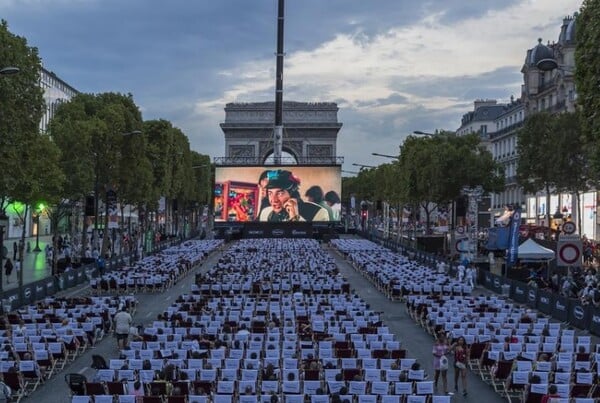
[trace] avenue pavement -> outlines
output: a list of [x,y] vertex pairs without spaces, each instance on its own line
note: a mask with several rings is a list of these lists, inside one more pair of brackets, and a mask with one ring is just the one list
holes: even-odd
[[[342,273],[348,280],[353,290],[367,302],[373,310],[381,312],[385,323],[401,342],[410,357],[417,358],[427,372],[432,377],[432,350],[433,338],[419,326],[408,316],[404,303],[390,301],[336,252],[332,249],[327,248],[338,264]],[[82,373],[91,380],[96,372],[90,368],[93,354],[99,354],[107,360],[118,357],[116,340],[109,334],[93,349],[88,350],[63,370],[54,376],[31,395],[22,400],[26,403],[33,402],[49,403],[60,402],[70,402],[69,389],[64,379],[66,373]],[[206,271],[217,262],[222,252],[215,252],[199,267],[193,270],[173,287],[161,294],[138,294],[136,297],[139,303],[134,319],[134,324],[149,324],[181,294],[189,292],[196,273]],[[468,397],[454,396],[454,401],[467,401],[493,403],[505,401],[477,376],[469,372],[468,385],[469,393]],[[89,289],[85,286],[62,295],[89,294]],[[452,387],[453,374],[451,369],[448,375],[449,387]],[[226,244],[226,248],[232,247],[235,243]]]

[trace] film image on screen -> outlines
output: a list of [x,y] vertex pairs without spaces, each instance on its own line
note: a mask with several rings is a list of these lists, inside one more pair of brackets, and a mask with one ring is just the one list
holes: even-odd
[[341,166],[299,166],[295,165],[279,167],[235,166],[217,167],[215,174],[214,203],[215,221],[228,222],[334,222],[340,219]]

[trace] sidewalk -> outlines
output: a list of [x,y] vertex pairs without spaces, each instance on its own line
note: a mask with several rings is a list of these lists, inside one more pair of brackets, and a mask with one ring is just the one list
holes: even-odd
[[[25,245],[24,260],[21,267],[23,271],[23,284],[28,284],[51,276],[51,267],[46,263],[45,250],[46,245],[49,244],[52,246],[52,235],[44,236],[39,236],[39,247],[42,252],[32,252],[36,244],[36,237],[29,237],[25,238]],[[4,269],[2,266],[3,285],[3,289],[6,290],[17,288],[18,284],[18,275],[14,269],[8,279],[9,283],[7,285],[7,278],[4,274]],[[16,242],[18,243],[20,239],[12,238],[4,241],[4,244],[8,250],[8,257],[13,259],[13,243]],[[29,242],[31,246],[31,251],[27,253],[27,243]]]

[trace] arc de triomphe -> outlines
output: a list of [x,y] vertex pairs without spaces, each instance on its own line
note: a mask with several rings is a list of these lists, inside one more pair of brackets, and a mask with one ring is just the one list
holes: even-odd
[[[283,105],[283,151],[293,156],[297,164],[337,164],[336,151],[337,135],[343,124],[337,121],[338,108],[336,103],[312,103],[285,101]],[[228,103],[225,108],[225,122],[220,124],[225,137],[225,157],[223,162],[229,164],[264,164],[268,157],[272,155],[273,151],[274,102],[263,102],[259,103]]]

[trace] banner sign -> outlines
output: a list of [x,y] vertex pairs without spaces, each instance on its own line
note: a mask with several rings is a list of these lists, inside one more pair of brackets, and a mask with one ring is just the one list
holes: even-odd
[[600,336],[600,308],[592,307],[590,307],[590,326],[589,328],[590,332],[598,336]]
[[547,291],[543,290],[538,290],[538,295],[536,308],[541,312],[545,314],[550,314],[553,312],[554,302],[553,294]]
[[521,219],[521,211],[520,207],[516,207],[514,211],[509,226],[510,230],[509,235],[509,244],[506,263],[507,270],[512,268],[515,265],[518,258],[519,236],[519,231]]
[[589,305],[583,305],[579,299],[571,299],[569,305],[569,313],[568,320],[570,324],[580,329],[586,329],[590,321],[591,315],[590,309]]
[[569,299],[565,297],[557,295],[554,295],[553,308],[551,315],[557,320],[564,322],[568,321],[569,317]]
[[274,223],[264,224],[258,223],[254,224],[250,223],[245,223],[243,233],[245,238],[312,238],[313,234],[313,229],[311,223]]
[[510,297],[515,301],[521,303],[525,303],[527,299],[526,294],[527,296],[527,287],[521,282],[515,282],[513,288],[512,286]]
[[527,287],[526,302],[531,308],[535,309],[537,304],[538,294],[538,289],[535,287]]

